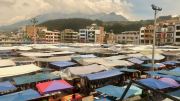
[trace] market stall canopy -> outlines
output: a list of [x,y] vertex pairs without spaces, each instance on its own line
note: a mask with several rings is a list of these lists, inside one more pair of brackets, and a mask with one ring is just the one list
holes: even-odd
[[68,61],[59,61],[55,62],[51,62],[50,64],[54,66],[51,67],[59,69],[64,69],[68,67],[76,65],[76,63]]
[[75,53],[76,52],[66,51],[63,51],[59,52],[52,52],[48,54],[55,55],[70,55]]
[[32,50],[32,47],[24,46],[14,46],[15,49],[22,51],[27,51]]
[[36,60],[34,61],[45,62],[50,62],[63,61],[71,61],[71,56],[57,56],[59,57],[55,56],[57,57],[53,57],[43,58],[37,58],[39,57],[33,58]]
[[[159,54],[155,54],[154,57],[155,60],[161,60],[165,58],[165,56]],[[152,60],[152,55],[151,54],[149,55],[145,55],[146,57]]]
[[[151,63],[147,64],[141,64],[142,67],[147,68],[153,68]],[[154,65],[155,68],[161,68],[166,66],[163,64],[157,63],[155,64]]]
[[145,61],[140,60],[136,58],[128,58],[130,59],[126,59],[129,61],[136,64],[141,64]]
[[107,67],[112,67],[110,68],[117,66],[132,66],[133,64],[133,63],[123,60],[111,60],[103,58],[90,58],[86,59],[82,59],[81,62],[82,65],[97,64],[103,65]]
[[67,68],[63,70],[63,74],[62,77],[68,79],[77,78],[81,75],[87,74],[94,73],[106,70],[108,70],[105,66],[94,64],[92,65],[84,66],[70,67]]
[[40,97],[40,94],[36,91],[32,89],[28,89],[23,91],[18,92],[5,95],[1,96],[0,97],[0,101],[25,101],[38,98]]
[[7,77],[20,75],[34,72],[41,70],[42,68],[39,67],[34,65],[35,64],[28,64],[30,65],[26,65],[16,66],[8,67],[0,68],[0,78],[2,78]]
[[127,57],[130,58],[139,58],[143,56],[144,56],[144,55],[140,53],[135,53],[137,54],[127,54]]
[[137,81],[151,88],[156,89],[163,89],[173,87],[173,86],[163,82],[162,81],[151,78],[146,78],[148,79],[142,79]]
[[[115,97],[120,98],[121,98],[121,97],[123,94],[126,88],[114,86],[112,85],[107,85],[109,86],[105,86],[101,88],[96,89],[96,91],[97,91],[104,94]],[[138,91],[136,90],[129,89],[125,97],[126,98],[131,97],[129,96],[134,96],[134,94]]]
[[106,57],[103,59],[114,60],[119,60],[127,58],[127,56],[125,55],[118,55],[114,56]]
[[179,82],[180,82],[180,78],[175,76],[163,74],[159,73],[161,71],[150,71],[146,72],[146,73],[152,76],[156,76],[164,78],[170,78],[175,80]]
[[34,52],[21,52],[20,54],[21,56],[34,57],[47,57],[54,56],[52,54],[48,53]]
[[119,71],[115,70],[107,70],[109,71],[105,71],[91,74],[83,75],[85,76],[90,80],[98,80],[106,78],[114,77],[115,76],[122,75],[123,73]]
[[73,57],[85,58],[95,58],[97,57],[93,54],[89,54],[85,55],[77,55]]
[[157,73],[165,74],[166,75],[170,75],[180,77],[180,72],[178,71],[174,71],[162,70],[164,71],[160,71]]
[[162,64],[167,65],[175,65],[179,63],[180,63],[179,61],[164,61],[166,62],[162,62]]
[[24,84],[33,83],[46,80],[51,80],[60,78],[60,76],[53,74],[55,72],[50,72],[52,73],[39,73],[32,75],[27,75],[13,78],[13,80],[14,80],[16,85],[20,85]]
[[0,82],[0,92],[3,92],[17,89],[15,86],[8,81],[3,81],[5,82]]
[[173,79],[169,78],[160,78],[159,80],[163,82],[173,86],[176,87],[180,87],[180,84]]
[[64,80],[52,80],[54,81],[50,81],[36,84],[36,87],[40,93],[41,94],[46,94],[59,91],[62,90],[69,89],[73,87],[74,86],[72,86]]
[[139,72],[139,70],[133,69],[123,68],[119,68],[121,69],[117,69],[120,70],[122,72],[131,72],[131,73],[135,72]]
[[11,66],[15,66],[16,65],[15,62],[9,59],[0,59],[0,68],[5,67]]

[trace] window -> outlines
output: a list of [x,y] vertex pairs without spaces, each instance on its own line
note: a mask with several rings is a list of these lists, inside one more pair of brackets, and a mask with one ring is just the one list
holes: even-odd
[[144,37],[144,35],[141,35],[141,37]]
[[180,38],[176,38],[176,42],[180,42]]
[[180,32],[176,32],[176,36],[180,36]]
[[141,30],[141,33],[144,33],[144,30]]
[[179,30],[180,30],[180,26],[176,26],[176,29]]

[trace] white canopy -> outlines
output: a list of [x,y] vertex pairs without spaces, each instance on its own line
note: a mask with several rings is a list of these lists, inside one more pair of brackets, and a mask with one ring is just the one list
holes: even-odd
[[39,67],[34,65],[35,64],[29,64],[31,65],[26,65],[16,66],[8,67],[0,68],[0,78],[14,76],[25,74],[38,71],[42,69],[42,68]]
[[[155,54],[154,57],[155,60],[161,60],[165,58],[165,56],[159,54]],[[152,59],[152,55],[146,55],[147,58]]]
[[0,60],[0,67],[2,67],[15,66],[16,65],[15,62],[9,59],[4,59]]
[[104,59],[115,60],[119,60],[127,58],[127,56],[123,55],[115,55],[117,56],[112,56],[104,58]]
[[24,52],[19,55],[23,56],[34,57],[43,57],[52,56],[52,54],[47,53],[33,52]]
[[108,70],[107,69],[106,67],[101,65],[93,64],[94,65],[83,66],[73,67],[69,67],[65,69],[61,72],[63,72],[63,75],[60,75],[64,78],[69,79],[76,78],[81,75],[86,74],[94,73],[99,72],[104,70]]
[[116,59],[112,60],[111,60],[103,58],[87,58],[89,59],[85,58],[87,59],[83,59],[79,62],[83,65],[95,64],[99,64],[107,67],[110,68],[117,66],[129,66],[133,65],[133,63],[123,60],[114,60]]
[[41,58],[35,58],[35,61],[47,62],[51,62],[62,61],[71,61],[71,56],[58,56],[60,57],[55,57]]

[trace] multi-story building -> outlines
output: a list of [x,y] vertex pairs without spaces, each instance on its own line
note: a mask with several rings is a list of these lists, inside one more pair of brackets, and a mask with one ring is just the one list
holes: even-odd
[[173,44],[174,40],[174,32],[175,28],[174,30],[174,24],[172,23],[159,23],[156,30],[156,45],[160,45]]
[[174,44],[176,45],[180,45],[180,23],[178,23],[176,24],[175,25],[174,38]]
[[103,43],[104,41],[105,34],[104,31],[104,27],[97,26],[96,24],[91,24],[93,25],[89,26],[85,29],[80,29],[79,32],[79,38],[80,42],[87,43]]
[[66,43],[72,43],[79,42],[79,41],[78,38],[79,40],[79,35],[78,34],[80,33],[73,31],[75,30],[70,29],[66,29],[62,31],[61,34],[61,42]]
[[139,31],[124,31],[126,32],[122,32],[122,33],[117,35],[116,40],[117,43],[126,44],[139,44]]
[[38,37],[38,33],[41,32],[43,31],[41,30],[47,30],[47,27],[38,27],[40,26],[36,27],[38,26],[35,27],[31,25],[27,25],[29,26],[26,26],[25,31],[27,34],[29,38],[33,39],[35,37],[35,33],[37,38]]
[[140,30],[140,37],[139,35],[140,39],[140,44],[145,45],[149,45],[153,43],[153,38],[154,26],[153,25],[149,25],[145,27],[141,27]]
[[54,31],[44,30],[41,32],[45,35],[43,36],[44,38],[45,43],[59,43],[61,38],[60,37],[60,32],[58,31]]
[[109,44],[114,44],[116,41],[116,35],[113,33],[105,33],[104,43]]

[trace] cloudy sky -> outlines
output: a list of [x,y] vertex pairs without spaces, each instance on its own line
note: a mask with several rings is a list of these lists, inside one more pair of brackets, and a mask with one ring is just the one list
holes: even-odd
[[34,16],[40,15],[46,13],[56,12],[67,13],[74,13],[78,12],[92,14],[103,12],[107,13],[114,12],[115,12],[124,16],[130,20],[151,19],[153,18],[153,13],[150,6],[152,3],[157,5],[163,8],[163,11],[158,15],[180,15],[180,8],[179,3],[180,5],[180,0],[0,0],[0,25],[4,25],[9,24],[26,19],[32,18]]

